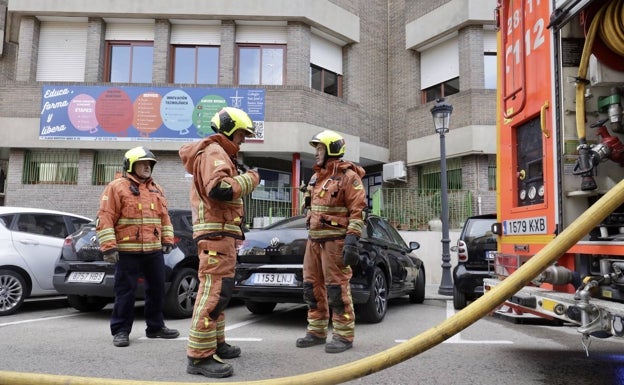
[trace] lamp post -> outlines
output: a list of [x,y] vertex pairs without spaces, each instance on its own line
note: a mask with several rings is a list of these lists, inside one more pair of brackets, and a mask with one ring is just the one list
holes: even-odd
[[450,115],[452,114],[453,106],[445,102],[444,98],[440,98],[431,110],[435,128],[440,137],[441,191],[441,211],[442,233],[442,276],[440,285],[437,293],[443,295],[453,295],[453,285],[451,273],[450,252],[449,243],[450,245],[449,226],[448,197],[447,172],[445,134],[449,131]]

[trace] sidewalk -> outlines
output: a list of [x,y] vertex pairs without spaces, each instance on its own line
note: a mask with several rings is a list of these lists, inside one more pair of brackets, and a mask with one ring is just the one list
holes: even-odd
[[450,295],[442,295],[438,293],[439,288],[439,284],[426,284],[425,299],[428,300],[452,300],[454,296]]

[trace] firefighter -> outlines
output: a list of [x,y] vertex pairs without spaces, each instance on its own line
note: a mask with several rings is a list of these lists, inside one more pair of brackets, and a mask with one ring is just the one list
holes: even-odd
[[240,146],[247,137],[255,137],[252,121],[244,111],[231,107],[225,107],[215,114],[211,121],[212,129],[217,133],[197,142],[181,147],[179,154],[186,171],[194,176],[190,196],[193,219],[193,236],[198,245],[199,265],[198,273],[200,284],[192,318],[187,349],[187,372],[191,374],[201,374],[208,377],[227,377],[233,374],[233,367],[222,360],[238,357],[241,353],[240,347],[225,343],[225,319],[224,310],[233,294],[236,258],[236,241],[244,239],[242,228],[244,218],[243,197],[250,194],[260,181],[257,170],[241,170],[245,168],[236,161]]
[[[309,182],[304,197],[304,204],[307,209],[307,221],[309,233],[304,259],[303,272],[303,280],[304,300],[308,306],[306,335],[296,340],[296,346],[303,348],[325,343],[326,353],[339,353],[351,348],[354,340],[355,318],[349,283],[352,273],[351,266],[355,266],[359,261],[357,245],[364,224],[363,217],[366,204],[366,195],[361,179],[365,173],[364,169],[350,162],[342,160],[346,147],[343,137],[335,132],[326,130],[315,135],[309,142],[315,149],[315,158],[314,173]],[[331,341],[326,343],[331,308],[333,333]]]
[[114,345],[118,347],[128,346],[135,313],[135,294],[138,280],[141,275],[145,278],[145,300],[144,313],[147,326],[145,335],[149,338],[177,338],[179,334],[178,330],[166,328],[164,323],[163,308],[165,292],[165,269],[163,253],[169,253],[173,246],[173,229],[167,208],[167,201],[162,188],[152,180],[153,167],[157,162],[152,152],[144,147],[135,147],[125,152],[123,164],[123,174],[109,183],[102,194],[96,224],[96,232],[105,261],[115,264],[114,288],[115,300],[110,325]]

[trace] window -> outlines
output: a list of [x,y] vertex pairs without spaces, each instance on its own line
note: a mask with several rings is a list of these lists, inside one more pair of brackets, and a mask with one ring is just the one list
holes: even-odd
[[39,150],[33,150],[25,152],[23,179],[23,184],[77,184],[78,174],[78,150],[59,151]]
[[115,178],[116,174],[122,172],[122,161],[124,155],[122,151],[97,151],[94,156],[92,184],[95,185],[106,185]]
[[428,102],[434,101],[440,98],[455,94],[459,92],[459,77],[457,77],[444,82],[443,82],[422,90],[422,103],[424,104]]
[[[436,162],[426,165],[421,168],[420,185],[422,190],[441,190],[441,175],[440,164]],[[454,190],[462,190],[462,179],[461,158],[453,158],[451,159],[447,159],[447,186],[449,191]]]
[[342,76],[330,71],[315,65],[311,65],[311,88],[336,96],[341,97],[342,95]]
[[238,85],[284,85],[285,56],[285,45],[238,45]]
[[497,59],[496,52],[484,52],[484,89],[496,89],[497,83]]
[[488,160],[488,188],[491,192],[496,190],[496,157],[494,156],[490,156]]
[[204,84],[218,84],[219,56],[219,47],[207,46],[185,46],[173,46],[173,83]]
[[152,83],[153,42],[134,42],[108,41],[107,52],[108,57],[107,64],[107,80],[111,82],[134,83]]

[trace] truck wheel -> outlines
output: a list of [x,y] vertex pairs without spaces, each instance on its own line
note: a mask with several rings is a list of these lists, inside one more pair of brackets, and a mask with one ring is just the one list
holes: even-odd
[[69,305],[73,308],[81,312],[95,312],[100,310],[104,308],[111,300],[107,298],[103,297],[90,296],[72,295],[68,295],[67,297]]
[[0,270],[0,316],[10,315],[16,312],[21,307],[28,292],[24,278],[18,273],[11,270]]
[[175,318],[188,318],[192,316],[195,302],[198,292],[199,282],[196,270],[189,268],[183,268],[175,274],[172,280],[171,285],[165,297],[164,306],[164,312],[168,317]]
[[465,293],[461,292],[454,284],[453,289],[453,303],[454,307],[456,310],[460,310],[466,307],[467,305],[467,299]]
[[380,268],[376,266],[374,271],[370,289],[370,295],[368,300],[366,303],[358,305],[356,309],[358,313],[356,318],[368,323],[378,323],[382,321],[387,311],[388,299],[388,286],[385,274],[383,272]]

